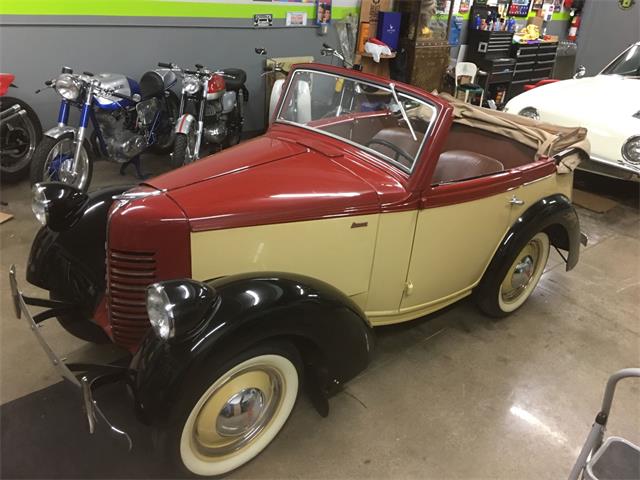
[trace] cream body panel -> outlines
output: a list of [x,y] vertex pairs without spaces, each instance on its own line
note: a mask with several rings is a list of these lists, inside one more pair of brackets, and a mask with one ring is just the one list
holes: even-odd
[[412,246],[418,210],[396,213],[387,213],[380,216],[375,254],[371,276],[370,288],[366,308],[366,315],[371,318],[381,315],[386,315],[391,311],[397,315],[405,286]]
[[[350,297],[368,292],[379,214],[257,226],[197,232],[191,233],[192,277],[200,281],[235,274],[265,271],[289,272],[309,276],[323,281],[337,288]],[[354,223],[367,223],[366,227],[350,228]],[[358,296],[359,304],[364,304],[364,298]]]
[[401,304],[400,314],[434,311],[466,295],[478,283],[500,242],[510,225],[512,207],[509,203],[513,190],[488,197],[453,205],[424,209],[419,212],[411,260],[407,280],[407,288]]
[[565,194],[570,200],[572,196],[572,191],[573,175],[566,174],[562,175],[556,174],[552,174],[545,177],[524,184],[511,192],[518,199],[524,201],[524,205],[513,206],[511,220],[511,224],[517,221],[518,217],[534,204],[545,197],[558,193]]

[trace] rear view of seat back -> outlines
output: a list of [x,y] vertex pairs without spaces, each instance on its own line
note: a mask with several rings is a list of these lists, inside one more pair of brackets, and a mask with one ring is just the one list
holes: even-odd
[[464,150],[452,150],[444,152],[440,155],[432,180],[432,184],[437,184],[458,181],[496,173],[504,171],[504,165],[499,161],[488,156],[473,152]]

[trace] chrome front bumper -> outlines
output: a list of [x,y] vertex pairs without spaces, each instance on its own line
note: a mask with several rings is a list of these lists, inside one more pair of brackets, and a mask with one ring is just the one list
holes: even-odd
[[[50,347],[40,332],[41,322],[52,317],[63,308],[59,302],[37,299],[24,296],[18,288],[15,265],[12,265],[9,272],[9,279],[16,316],[24,319],[54,366],[65,382],[75,388],[82,398],[82,402],[91,435],[95,432],[98,419],[104,421],[109,428],[111,433],[127,442],[129,451],[133,445],[131,437],[124,431],[113,425],[104,414],[93,397],[93,389],[101,385],[112,382],[124,377],[128,371],[126,368],[107,365],[98,365],[65,363],[65,359],[58,356]],[[50,308],[51,309],[33,317],[28,308],[27,304]],[[90,375],[93,366],[98,371],[98,375]]]

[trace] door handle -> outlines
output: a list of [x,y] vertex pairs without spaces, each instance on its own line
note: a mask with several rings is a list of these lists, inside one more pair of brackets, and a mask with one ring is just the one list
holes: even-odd
[[514,195],[513,195],[509,202],[510,205],[516,205],[521,206],[519,205],[524,205],[524,200],[519,199]]

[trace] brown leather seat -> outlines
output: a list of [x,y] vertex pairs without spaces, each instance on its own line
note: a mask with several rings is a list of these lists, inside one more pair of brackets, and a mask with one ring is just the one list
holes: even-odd
[[387,142],[398,147],[413,159],[415,160],[424,136],[422,133],[416,131],[417,142],[414,140],[409,130],[405,128],[394,127],[380,130],[368,143],[370,143],[370,148],[377,151],[390,158],[394,159],[408,168],[411,168],[413,162],[403,156],[399,156],[397,152],[381,143],[376,143],[376,141]]
[[432,180],[432,184],[436,184],[449,182],[472,178],[504,171],[504,165],[499,161],[486,155],[464,150],[453,150],[444,152],[440,156]]

